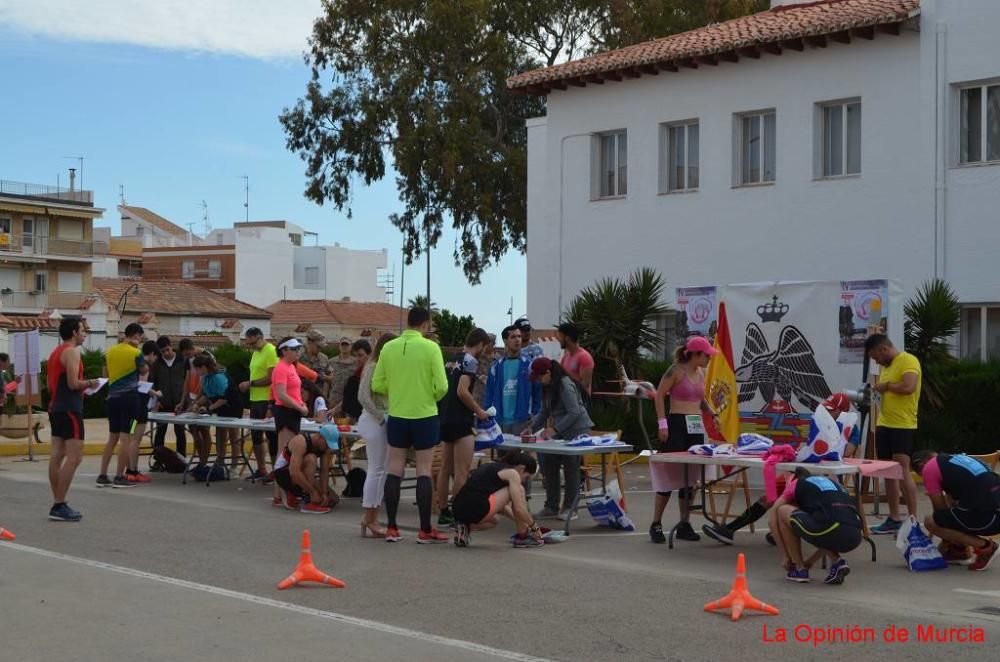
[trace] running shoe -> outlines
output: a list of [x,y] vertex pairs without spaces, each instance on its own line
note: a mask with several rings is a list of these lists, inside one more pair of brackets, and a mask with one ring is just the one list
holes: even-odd
[[243,479],[249,481],[263,481],[268,476],[263,471],[262,473],[259,469],[254,471]]
[[523,537],[519,535],[515,535],[512,540],[513,547],[518,548],[526,548],[541,547],[545,545],[544,541],[527,534],[526,533]]
[[767,532],[765,536],[765,539],[768,544],[772,546],[777,546],[777,544],[773,534],[771,532]]
[[874,535],[896,535],[899,531],[902,525],[901,521],[892,519],[891,517],[887,517],[885,521],[877,526],[871,527],[870,532]]
[[302,502],[302,499],[296,495],[290,492],[285,492],[285,508],[289,510],[299,510]]
[[660,544],[665,544],[667,540],[663,530],[662,524],[659,522],[654,522],[649,529],[649,535],[653,543]]
[[975,561],[967,567],[971,571],[981,571],[986,570],[998,554],[998,544],[994,541],[988,541],[987,547],[975,550]]
[[693,529],[693,528],[689,522],[682,522],[677,526],[675,537],[681,540],[690,541],[699,541],[700,537]]
[[809,574],[809,570],[804,568],[799,569],[794,566],[792,566],[788,571],[785,577],[786,580],[797,583],[806,583],[810,581]]
[[849,574],[850,570],[846,560],[842,558],[832,564],[828,574],[824,580],[825,585],[826,584],[838,585],[843,584],[845,577]]
[[280,508],[285,506],[282,497],[279,495],[272,498],[272,506]]
[[138,484],[141,483],[147,483],[151,482],[151,478],[147,475],[137,471],[138,472],[126,472],[126,478],[129,480]]
[[429,532],[419,531],[416,542],[419,544],[439,544],[448,542],[449,540],[448,536],[440,533],[437,529],[432,527]]
[[579,517],[578,512],[567,509],[558,514],[558,519],[561,521],[570,521],[577,520]]
[[65,502],[51,507],[48,517],[49,520],[56,521],[76,522],[81,520],[82,516],[79,512],[72,509]]
[[710,538],[720,543],[727,545],[733,545],[733,532],[726,527],[721,525],[705,524],[702,528],[703,533]]
[[116,488],[132,488],[136,486],[136,483],[130,480],[123,476],[117,476],[113,479],[111,487]]
[[453,514],[449,508],[443,508],[440,513],[437,522],[437,527],[449,527],[454,528],[456,525],[456,521]]
[[970,548],[960,545],[955,545],[946,541],[942,541],[938,548],[947,564],[968,565],[974,564],[975,556],[973,552]]
[[560,512],[556,509],[546,507],[541,510],[533,514],[535,519],[553,519],[558,518]]
[[300,512],[308,514],[325,514],[330,512],[332,508],[316,504],[306,502],[301,505]]
[[398,528],[394,526],[390,526],[386,528],[385,538],[386,542],[400,542],[403,538]]
[[471,536],[471,529],[466,523],[456,523],[456,532],[454,538],[454,543],[456,547],[469,547]]
[[102,474],[97,477],[96,482],[96,487],[100,488],[112,486],[112,482],[106,474]]

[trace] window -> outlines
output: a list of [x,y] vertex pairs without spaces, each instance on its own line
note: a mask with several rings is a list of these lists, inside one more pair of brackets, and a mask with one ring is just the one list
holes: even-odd
[[10,250],[11,246],[11,230],[12,222],[10,218],[0,218],[0,250]]
[[48,276],[47,272],[40,271],[35,273],[34,286],[34,290],[37,292],[46,292],[48,284]]
[[598,198],[626,196],[627,192],[627,132],[623,130],[599,135]]
[[136,228],[136,236],[139,237],[143,237],[145,233],[145,227],[139,224]]
[[182,261],[182,279],[194,279],[194,262],[189,260]]
[[1000,359],[1000,304],[966,306],[962,311],[960,333],[960,353],[963,358],[983,361]]
[[221,262],[218,260],[210,260],[208,263],[208,274],[209,278],[220,279],[221,277]]
[[774,182],[776,174],[776,127],[775,112],[769,111],[760,113],[747,114],[740,116],[740,171],[739,184],[748,185]]
[[695,190],[699,187],[699,124],[696,120],[687,122],[661,126],[661,148],[665,154],[665,158],[661,158],[661,192],[671,192]]
[[319,267],[313,266],[315,267],[305,267],[304,272],[304,279],[305,285],[319,285]]
[[966,88],[960,91],[960,164],[994,161],[1000,161],[1000,83]]
[[30,252],[34,244],[34,219],[26,217],[22,219],[22,245],[24,249]]
[[856,175],[861,173],[861,105],[860,100],[822,105],[822,177],[838,177],[848,175]]

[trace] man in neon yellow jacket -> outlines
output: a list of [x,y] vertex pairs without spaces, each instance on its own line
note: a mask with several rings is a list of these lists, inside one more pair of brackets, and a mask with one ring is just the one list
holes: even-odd
[[430,526],[433,491],[431,472],[433,450],[440,440],[437,402],[447,393],[448,385],[442,353],[438,345],[424,336],[431,326],[430,312],[417,306],[408,312],[408,329],[398,338],[386,344],[383,348],[372,379],[372,391],[388,395],[387,437],[389,449],[384,497],[387,516],[386,541],[395,542],[402,540],[396,521],[401,485],[407,453],[410,448],[415,449],[417,478],[416,493],[420,519],[420,530],[416,541],[422,544],[447,542],[449,538]]

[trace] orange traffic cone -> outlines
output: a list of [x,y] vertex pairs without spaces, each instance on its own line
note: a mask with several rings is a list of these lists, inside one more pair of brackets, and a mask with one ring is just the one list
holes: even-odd
[[14,533],[1,527],[0,528],[0,540],[10,540],[12,541],[16,539],[16,537]]
[[310,533],[306,529],[303,533],[302,549],[298,563],[292,574],[278,584],[278,589],[282,590],[306,581],[319,583],[341,588],[345,587],[345,583],[318,570],[313,563],[310,546]]
[[734,622],[739,619],[745,608],[756,610],[772,615],[779,615],[779,610],[775,607],[767,604],[753,597],[748,590],[746,576],[746,566],[744,554],[740,552],[737,562],[737,573],[731,591],[727,596],[705,605],[704,610],[709,611],[731,608],[731,618]]

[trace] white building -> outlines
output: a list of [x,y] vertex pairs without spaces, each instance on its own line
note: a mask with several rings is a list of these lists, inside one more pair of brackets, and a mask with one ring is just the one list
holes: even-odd
[[964,357],[1000,357],[1000,268],[995,257],[1000,241],[1000,49],[1000,3],[996,0],[830,0],[801,4],[775,1],[768,12],[513,77],[507,83],[514,91],[547,95],[547,116],[528,122],[528,314],[531,319],[555,319],[579,290],[603,276],[621,276],[642,265],[658,268],[671,287],[756,281],[885,278],[900,281],[908,298],[924,280],[940,276],[951,284],[965,306],[959,350]]

